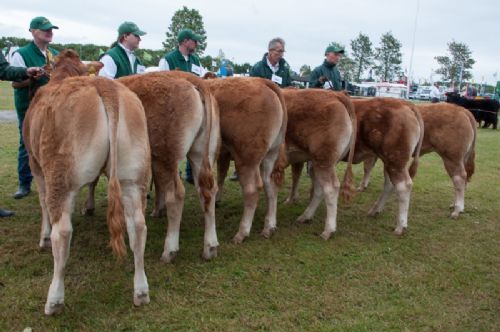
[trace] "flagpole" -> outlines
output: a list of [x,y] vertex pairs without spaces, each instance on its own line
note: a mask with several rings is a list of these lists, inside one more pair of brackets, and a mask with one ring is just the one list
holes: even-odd
[[417,4],[415,16],[414,28],[413,35],[412,48],[411,52],[409,68],[407,80],[407,98],[409,98],[410,88],[412,80],[412,74],[413,76],[412,69],[412,65],[414,53],[416,32],[418,20],[419,4],[419,0],[417,0]]

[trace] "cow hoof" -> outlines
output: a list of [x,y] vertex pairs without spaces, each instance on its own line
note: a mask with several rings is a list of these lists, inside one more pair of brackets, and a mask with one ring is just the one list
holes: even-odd
[[380,213],[380,211],[378,211],[375,209],[371,209],[368,213],[367,215],[370,217],[375,217],[379,215]]
[[297,203],[297,199],[288,197],[284,202],[284,204],[289,205],[295,205]]
[[455,220],[459,218],[460,212],[461,211],[454,211],[450,214],[450,218],[452,219],[456,219]]
[[272,228],[265,229],[261,232],[261,236],[262,236],[267,239],[271,238],[274,233],[276,232],[277,228],[278,227],[270,227]]
[[152,217],[161,218],[159,217],[164,217],[166,214],[166,209],[154,209],[150,215]]
[[394,234],[400,236],[407,232],[407,228],[405,227],[398,227],[394,230]]
[[239,233],[238,233],[234,236],[233,241],[233,243],[236,244],[241,244],[247,236],[243,235]]
[[332,231],[325,231],[321,233],[320,236],[322,239],[327,240],[329,239],[334,232]]
[[81,214],[84,216],[93,216],[95,211],[95,210],[96,209],[92,208],[83,207],[81,210]]
[[41,238],[39,245],[40,249],[51,248],[51,241],[50,237],[46,237],[42,239]]
[[208,246],[210,247],[205,247],[202,257],[203,259],[208,261],[213,259],[217,257],[217,254],[218,246]]
[[360,186],[355,189],[359,192],[362,192],[366,190],[367,187],[360,185]]
[[173,262],[177,255],[178,251],[172,251],[168,253],[163,253],[161,257],[161,261],[168,264]]
[[304,216],[301,216],[296,219],[297,224],[298,223],[303,224],[309,224],[313,221],[312,220],[311,218],[308,218]]
[[63,311],[64,307],[64,300],[60,300],[60,301],[53,303],[47,302],[45,305],[45,310],[44,310],[46,315],[54,315],[59,314]]
[[149,294],[148,290],[144,290],[142,291],[138,291],[134,293],[134,297],[133,302],[135,306],[140,306],[145,304],[149,304],[150,302]]

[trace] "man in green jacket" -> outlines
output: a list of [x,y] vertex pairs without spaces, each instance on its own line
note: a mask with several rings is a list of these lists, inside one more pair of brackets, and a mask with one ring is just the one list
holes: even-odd
[[113,79],[139,73],[144,73],[145,69],[138,57],[133,53],[139,46],[142,37],[147,33],[139,29],[139,28],[135,23],[127,21],[121,24],[118,29],[118,39],[104,55],[100,59],[104,66],[99,72],[99,76],[107,77]]
[[283,58],[285,51],[285,41],[281,38],[273,38],[268,45],[268,53],[265,53],[261,61],[257,62],[250,70],[250,76],[255,77],[260,77],[270,79],[281,87],[287,87],[291,85],[291,81],[290,68],[287,62]]
[[[42,68],[36,67],[25,68],[23,67],[14,67],[9,65],[2,52],[0,50],[0,80],[15,81],[21,81],[29,77],[36,77],[40,76],[43,72]],[[14,215],[14,212],[1,208],[0,209],[0,217],[8,217]]]
[[[201,36],[196,34],[190,29],[182,29],[178,34],[177,39],[179,46],[174,50],[166,54],[159,62],[159,70],[169,71],[170,70],[178,70],[191,73],[200,77],[204,75],[206,71],[201,65],[199,57],[195,53],[197,47],[202,38]],[[194,184],[191,165],[187,160],[185,169],[186,175],[185,179],[189,184]]]
[[[27,151],[26,151],[22,136],[22,128],[25,115],[30,103],[31,98],[36,90],[47,83],[49,79],[47,76],[41,75],[19,82],[15,82],[12,84],[14,88],[14,96],[19,126],[20,140],[18,155],[18,165],[19,187],[17,191],[14,195],[14,199],[20,199],[30,194],[32,178]],[[31,20],[29,29],[33,37],[33,41],[29,44],[15,51],[11,60],[11,65],[18,67],[43,67],[44,65],[53,61],[53,57],[59,53],[57,51],[49,47],[53,37],[53,29],[59,29],[54,25],[45,17],[39,16]]]
[[332,45],[327,47],[325,51],[325,59],[322,65],[315,68],[312,72],[310,78],[310,88],[321,88],[330,89],[338,91],[342,89],[342,85],[341,76],[339,71],[337,65],[341,58],[344,53],[344,49]]

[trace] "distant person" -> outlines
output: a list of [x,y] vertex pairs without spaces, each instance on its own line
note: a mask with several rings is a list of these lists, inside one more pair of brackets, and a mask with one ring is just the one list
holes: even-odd
[[100,59],[104,66],[99,72],[99,76],[101,76],[113,79],[121,77],[145,72],[145,68],[141,61],[133,52],[140,46],[141,38],[147,33],[139,29],[139,28],[135,23],[127,21],[121,24],[118,29],[118,40],[111,45],[111,49],[106,52]]
[[[196,34],[190,29],[183,29],[177,34],[178,47],[174,50],[166,54],[159,62],[159,70],[167,71],[172,70],[178,70],[191,73],[197,76],[201,77],[205,74],[206,70],[201,66],[199,57],[195,53],[199,42],[201,41],[202,37]],[[194,184],[191,165],[187,159],[185,171],[186,172],[185,179],[189,184]]]
[[[30,170],[28,154],[25,148],[22,133],[23,122],[30,103],[31,98],[36,90],[40,87],[48,83],[50,77],[43,75],[37,75],[20,82],[13,82],[15,105],[18,119],[20,139],[18,154],[18,174],[19,184],[18,189],[13,197],[16,199],[20,199],[28,195],[31,191],[31,183],[33,178]],[[40,16],[31,19],[29,30],[33,37],[33,41],[27,45],[16,50],[13,54],[10,62],[12,66],[19,67],[42,67],[48,63],[53,62],[53,57],[59,53],[56,50],[49,47],[53,37],[53,29],[59,29],[54,25],[45,17]]]
[[310,88],[323,88],[338,91],[342,90],[342,85],[341,76],[337,66],[341,58],[344,54],[345,50],[336,46],[332,45],[326,48],[325,53],[325,59],[322,65],[315,68],[312,72],[310,78]]
[[439,85],[436,81],[431,88],[430,94],[431,102],[432,103],[437,103],[440,101],[441,93],[439,89]]
[[268,44],[268,52],[264,54],[263,58],[252,67],[250,71],[250,76],[266,78],[273,81],[282,88],[291,86],[291,78],[290,67],[283,57],[285,50],[285,41],[281,38],[278,37],[271,40]]
[[[9,65],[2,52],[0,52],[0,80],[15,81],[21,81],[31,77],[35,78],[43,74],[43,70],[38,67],[32,67],[28,68],[22,67],[14,67]],[[1,208],[0,209],[0,217],[8,217],[14,215],[14,212]]]

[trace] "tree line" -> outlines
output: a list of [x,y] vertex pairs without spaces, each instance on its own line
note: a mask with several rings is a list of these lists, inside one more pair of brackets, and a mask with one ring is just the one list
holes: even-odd
[[[406,75],[402,70],[401,65],[402,61],[401,42],[389,31],[381,36],[378,46],[374,46],[368,36],[360,32],[356,38],[350,41],[350,52],[344,45],[334,42],[329,43],[344,48],[346,51],[338,66],[345,80],[354,82],[369,81],[374,81],[376,77],[384,81],[396,81]],[[231,67],[236,74],[247,73],[251,67],[250,63],[237,64],[226,58],[221,49],[217,56],[203,55],[207,45],[207,35],[204,27],[203,18],[199,11],[185,6],[175,12],[168,27],[165,40],[162,44],[164,48],[159,50],[143,49],[135,50],[138,56],[146,66],[157,66],[161,58],[168,52],[175,49],[177,45],[176,36],[181,29],[189,28],[202,37],[198,45],[197,51],[202,65],[209,70],[213,70],[223,65]],[[453,40],[448,43],[448,51],[446,55],[434,57],[440,67],[434,72],[441,75],[443,81],[456,85],[459,81],[466,81],[472,78],[471,69],[475,62],[471,51],[467,45]],[[74,48],[83,60],[97,60],[110,46],[87,44],[61,44],[55,43],[50,45],[55,49]],[[27,39],[14,37],[0,37],[0,49],[16,45],[21,46],[31,42]],[[311,73],[311,67],[305,63],[300,69],[298,74],[305,77]]]

